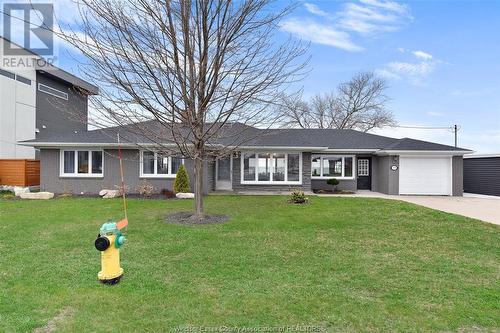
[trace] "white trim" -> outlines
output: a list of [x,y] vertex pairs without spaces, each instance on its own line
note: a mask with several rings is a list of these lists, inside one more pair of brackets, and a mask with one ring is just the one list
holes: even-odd
[[[147,174],[143,173],[143,156],[144,150],[140,150],[140,157],[139,161],[140,165],[140,169],[139,178],[154,178],[171,179],[176,177],[176,174],[171,173],[172,171],[172,156],[168,156],[168,174],[158,174],[157,171],[158,163],[157,159],[159,154],[155,151],[147,151],[154,153],[154,173],[152,174]],[[181,162],[183,166],[184,164],[184,158],[181,158]]]
[[464,156],[464,159],[484,158],[496,158],[500,157],[500,154],[476,154],[478,155],[474,155]]
[[[62,147],[69,147],[77,149],[79,147],[88,147],[92,148],[97,146],[110,148],[114,147],[118,147],[118,143],[82,143],[60,142],[23,142],[21,141],[17,143],[20,145],[41,148],[51,148],[58,149]],[[154,143],[121,143],[120,146],[122,148],[129,148],[138,149],[138,150],[142,147],[178,147],[174,144],[163,144],[159,145]]]
[[[240,183],[244,185],[302,185],[302,173],[303,165],[302,152],[288,151],[271,151],[273,152],[265,151],[242,151],[240,158]],[[270,162],[270,181],[258,181],[258,154],[260,153],[271,154]],[[274,170],[274,154],[285,154],[285,181],[272,181]],[[255,172],[255,181],[244,180],[244,154],[255,154],[256,161]],[[299,181],[288,181],[288,154],[299,154]]]
[[[324,154],[311,154],[311,179],[318,179],[318,180],[335,178],[339,180],[354,180],[356,177],[356,166],[357,164],[355,155],[344,155]],[[323,162],[322,162],[324,157],[332,157],[341,158],[342,162],[342,176],[323,176]],[[352,158],[352,177],[344,177],[345,171],[344,167],[345,163],[345,158],[350,158],[348,157]],[[312,160],[319,157],[320,159],[320,176],[313,176]]]
[[[104,174],[104,163],[105,157],[104,150],[100,149],[81,149],[76,148],[72,149],[59,149],[59,177],[62,178],[103,178]],[[88,173],[78,173],[78,151],[84,151],[88,152],[89,156],[89,160]],[[64,152],[74,152],[74,173],[64,173]],[[96,151],[100,151],[102,155],[102,164],[101,168],[102,172],[100,173],[92,173],[92,152]]]
[[[37,87],[39,91],[52,96],[62,99],[67,101],[69,97],[68,93],[52,87],[48,85],[40,83],[39,82]],[[62,94],[66,96],[65,97],[57,95],[57,94],[44,90],[41,90],[40,87],[45,87],[49,89],[50,90],[57,91],[57,92]]]
[[353,148],[349,149],[326,149],[320,152],[325,153],[368,153],[373,153],[379,151],[379,149],[356,149]]
[[472,151],[441,151],[421,150],[380,150],[376,152],[376,155],[415,155],[422,156],[420,155],[437,156],[459,156],[467,154],[471,154],[474,152]]
[[237,146],[232,147],[234,148],[238,148],[242,151],[248,150],[252,151],[256,150],[262,152],[270,152],[274,153],[277,151],[294,151],[307,152],[317,150],[322,151],[328,149],[328,147],[315,147],[293,146],[241,146],[237,147]]

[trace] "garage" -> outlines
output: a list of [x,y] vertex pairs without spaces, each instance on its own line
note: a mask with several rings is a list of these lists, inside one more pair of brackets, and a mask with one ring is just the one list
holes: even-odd
[[399,194],[412,195],[452,195],[452,161],[451,157],[433,157],[411,156],[400,156],[399,189]]

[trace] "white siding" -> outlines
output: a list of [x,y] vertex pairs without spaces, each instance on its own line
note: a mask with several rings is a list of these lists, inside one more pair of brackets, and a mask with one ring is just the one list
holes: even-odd
[[0,75],[0,159],[12,159],[35,158],[35,152],[33,148],[21,146],[16,144],[19,141],[35,139],[36,109],[36,73],[35,69],[31,67],[20,68],[11,66],[9,67],[2,67],[3,70],[19,75],[31,80],[31,85],[16,81],[15,79]]

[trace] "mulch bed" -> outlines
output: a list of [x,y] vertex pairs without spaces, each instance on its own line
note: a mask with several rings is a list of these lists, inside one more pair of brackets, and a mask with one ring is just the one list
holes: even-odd
[[192,212],[176,212],[170,214],[166,216],[165,222],[170,224],[191,225],[219,224],[224,223],[229,220],[229,217],[225,215],[213,214],[205,214],[203,218],[199,219],[194,216]]
[[354,191],[344,190],[338,190],[334,191],[330,190],[313,190],[313,193],[318,194],[355,194],[355,192]]

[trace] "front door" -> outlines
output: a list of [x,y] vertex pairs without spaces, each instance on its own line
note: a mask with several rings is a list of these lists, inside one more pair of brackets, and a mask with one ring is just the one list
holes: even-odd
[[369,158],[358,158],[357,161],[357,189],[360,190],[371,190],[371,158],[367,157]]
[[216,160],[216,190],[231,190],[232,186],[231,169],[232,171],[231,163],[232,159],[229,155],[228,157],[220,158]]

